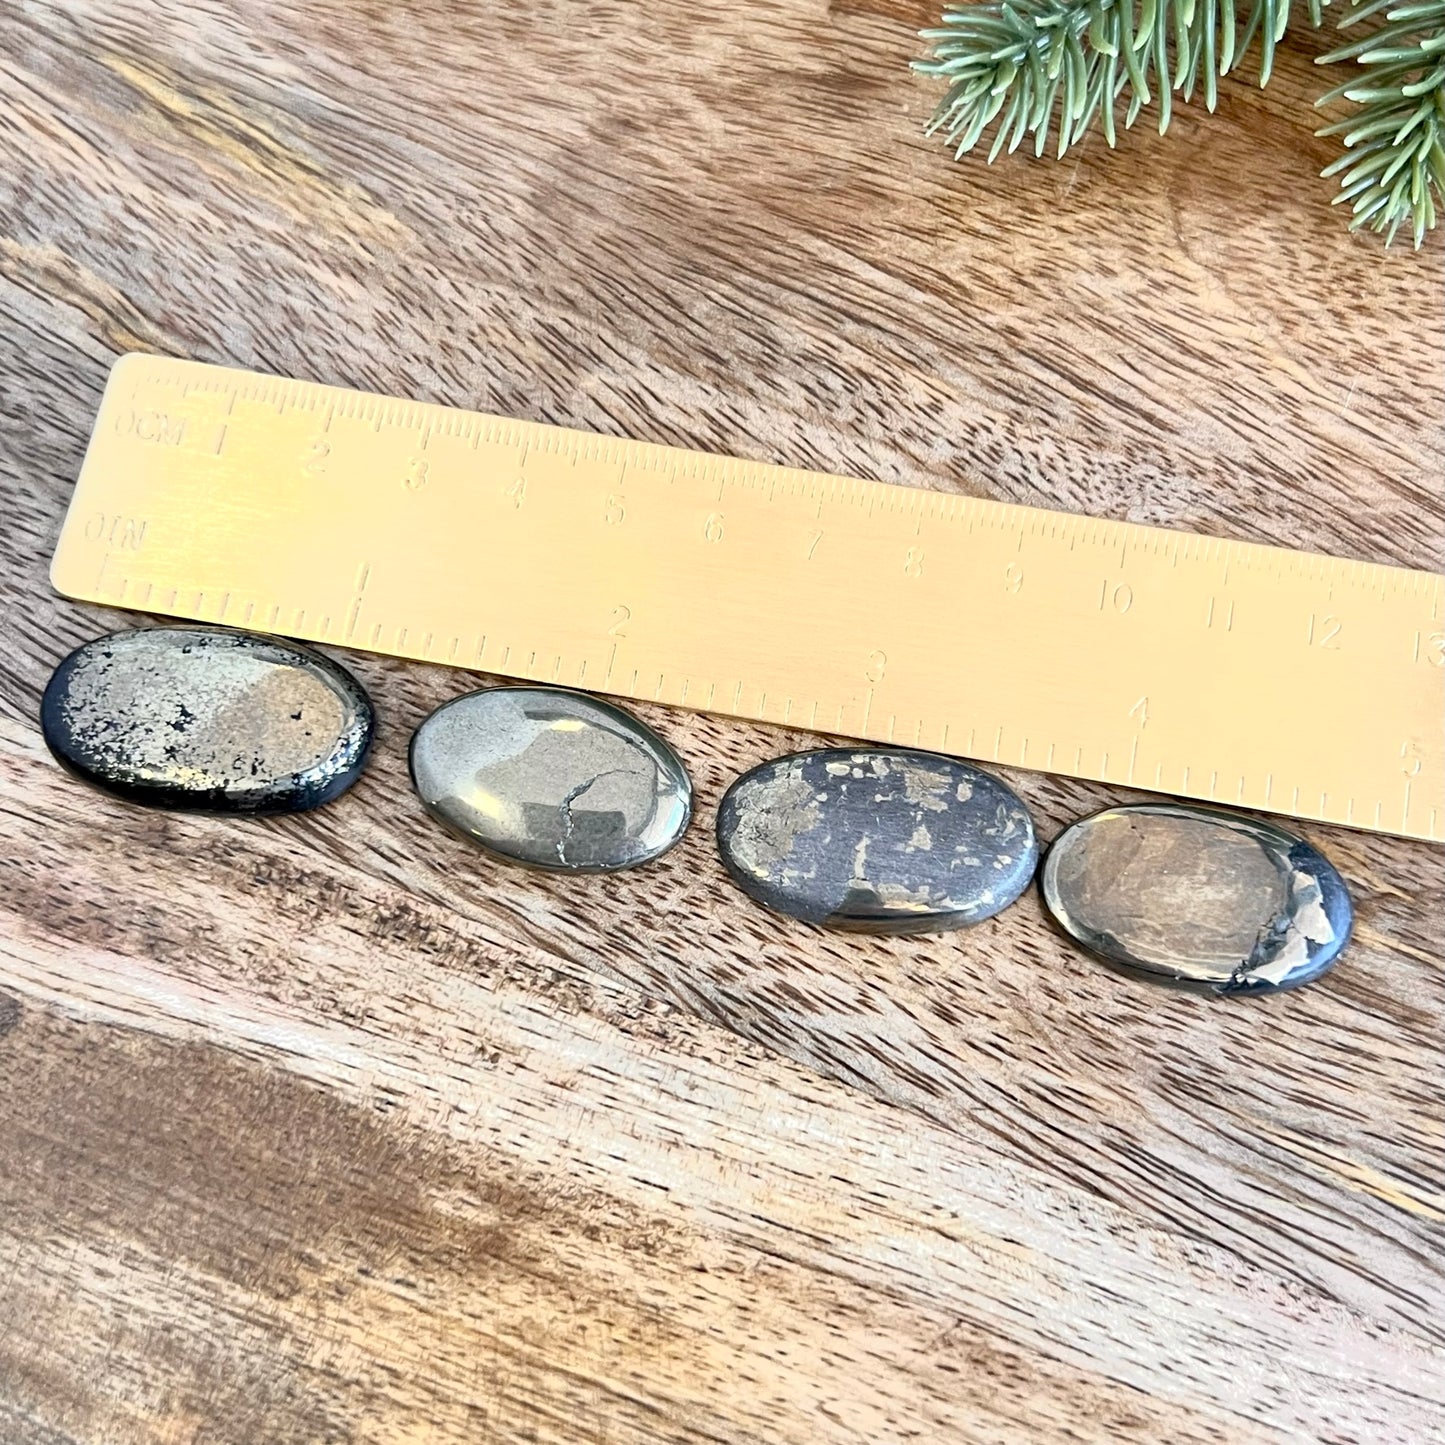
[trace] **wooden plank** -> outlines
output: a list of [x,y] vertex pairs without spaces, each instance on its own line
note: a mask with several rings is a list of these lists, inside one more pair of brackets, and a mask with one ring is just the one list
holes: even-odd
[[[404,738],[426,710],[471,681],[445,668],[346,654],[379,702],[386,731],[355,791],[313,817],[235,823],[150,815],[88,793],[53,766],[35,735],[38,689],[62,652],[125,615],[56,599],[44,573],[110,360],[141,347],[658,441],[1421,568],[1441,567],[1445,296],[1437,246],[1417,257],[1346,238],[1315,174],[1332,154],[1306,105],[1321,83],[1308,45],[1286,50],[1267,93],[1231,84],[1218,113],[1052,165],[953,166],[917,134],[932,93],[902,69],[930,9],[895,2],[687,7],[664,0],[579,12],[514,5],[112,4],[0,13],[0,480],[6,511],[0,713],[0,1437],[14,1442],[485,1439],[491,1442],[1222,1440],[1438,1438],[1445,1388],[1439,1085],[1445,868],[1428,846],[1311,827],[1356,890],[1361,928],[1348,956],[1321,985],[1261,1006],[1178,997],[1095,968],[1048,930],[1032,897],[966,936],[841,940],[767,918],[733,892],[711,854],[711,807],[737,770],[802,740],[797,731],[642,707],[689,759],[701,802],[695,831],[658,866],[612,879],[546,880],[488,863],[426,821],[405,783]],[[1125,789],[1014,774],[1045,834]]]

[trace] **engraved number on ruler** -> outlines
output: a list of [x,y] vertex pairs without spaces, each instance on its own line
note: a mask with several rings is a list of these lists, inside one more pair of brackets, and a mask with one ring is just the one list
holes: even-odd
[[1132,587],[1126,582],[1112,582],[1107,577],[1102,584],[1099,606],[1101,611],[1112,609],[1116,614],[1127,614],[1133,605],[1134,597]]

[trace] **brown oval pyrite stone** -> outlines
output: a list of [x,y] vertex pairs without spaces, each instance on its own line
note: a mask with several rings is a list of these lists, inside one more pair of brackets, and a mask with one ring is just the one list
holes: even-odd
[[1113,808],[1076,822],[1056,839],[1045,858],[1039,881],[1048,910],[1070,936],[1102,959],[1171,983],[1217,993],[1264,993],[1291,988],[1314,980],[1333,964],[1349,938],[1353,915],[1347,888],[1333,865],[1308,842],[1268,822],[1170,802]]
[[374,709],[364,689],[348,671],[316,651],[273,637],[211,628],[159,627],[114,633],[83,645],[62,661],[47,685],[40,707],[45,743],[64,766],[94,785],[140,804],[179,810],[248,814],[299,811],[319,806],[343,792],[359,775],[374,733]]

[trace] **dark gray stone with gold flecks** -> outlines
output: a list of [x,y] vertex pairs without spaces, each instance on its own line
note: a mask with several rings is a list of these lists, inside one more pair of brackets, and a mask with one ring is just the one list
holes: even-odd
[[851,931],[903,934],[959,928],[996,914],[1019,896],[1033,875],[1038,855],[1033,822],[1023,802],[999,780],[965,762],[915,750],[838,748],[794,754],[765,763],[736,781],[721,802],[717,823],[718,846],[727,869],[746,893],[777,911],[808,922]]
[[83,645],[62,661],[47,685],[40,708],[43,735],[52,752],[68,769],[101,788],[141,804],[180,810],[247,814],[297,811],[317,807],[343,792],[359,775],[374,733],[374,710],[363,688],[344,668],[314,650],[272,637],[203,627],[159,627],[115,633]]
[[422,722],[411,741],[410,762],[414,786],[427,809],[453,831],[510,860],[535,868],[585,873],[619,870],[655,859],[680,839],[691,817],[691,783],[681,760],[665,741],[634,716],[599,699],[563,689],[542,687],[499,687],[474,692],[443,705]]
[[1266,821],[1181,804],[1159,803],[1116,807],[1074,823],[1052,844],[1041,871],[1041,890],[1048,910],[1070,936],[1104,960],[1170,983],[1214,993],[1266,993],[1296,987],[1316,979],[1334,963],[1350,936],[1353,913],[1346,885],[1332,864],[1308,842]]

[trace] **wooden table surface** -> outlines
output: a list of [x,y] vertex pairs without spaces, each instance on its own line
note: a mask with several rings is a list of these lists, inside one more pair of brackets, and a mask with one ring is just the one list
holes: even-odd
[[[955,163],[920,134],[935,92],[906,69],[933,0],[331,3],[303,0],[11,0],[0,6],[0,462],[6,514],[0,602],[0,1441],[10,1442],[504,1442],[1401,1441],[1445,1440],[1445,977],[1440,849],[1311,827],[1356,891],[1358,941],[1326,981],[1275,1001],[1202,1001],[1106,973],[1048,930],[1034,896],[968,933],[895,941],[829,935],[763,915],[727,884],[709,838],[715,800],[739,769],[810,740],[800,732],[642,707],[688,759],[702,804],[689,839],[657,866],[605,879],[542,878],[489,862],[425,820],[405,781],[404,741],[423,714],[475,676],[349,653],[384,719],[377,757],[357,788],[318,814],[249,822],[151,814],[87,791],[53,764],[36,732],[38,691],[67,648],[135,617],[57,600],[45,570],[109,363],[136,347],[758,458],[1423,567],[1441,566],[1445,298],[1439,237],[1419,255],[1348,237],[1319,172],[1335,143],[1314,138],[1318,40],[1291,43],[1268,93],[1230,82],[1219,106],[1056,162]],[[1045,835],[1123,790],[1013,773]]]

